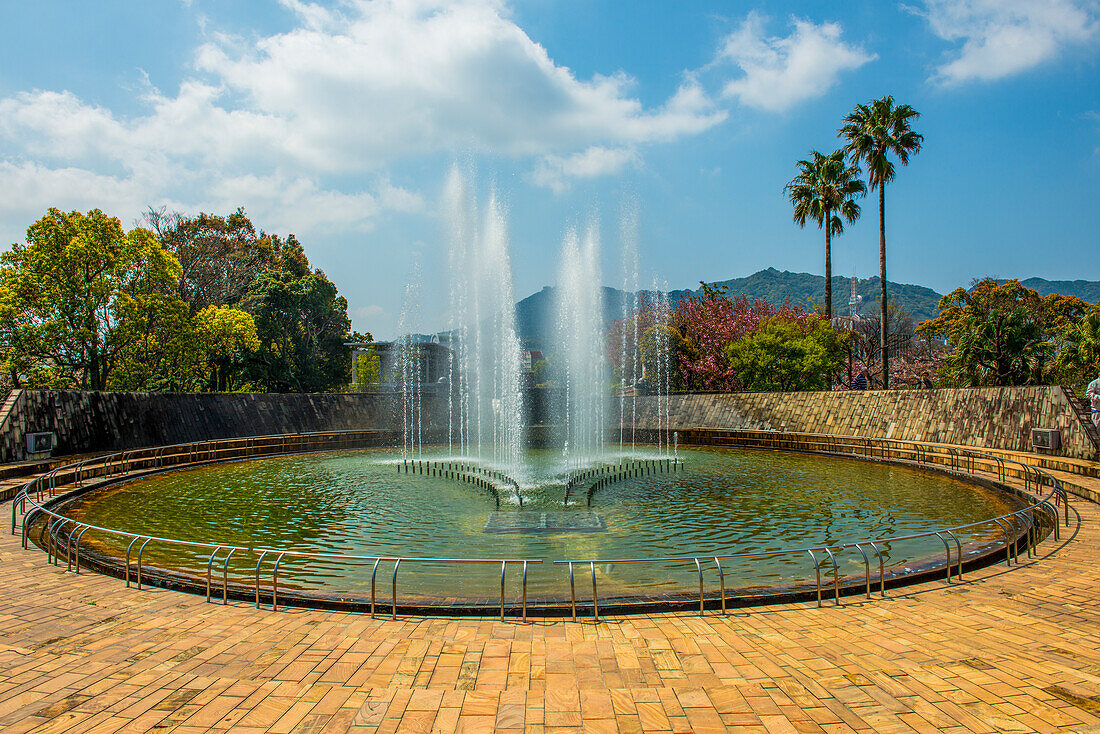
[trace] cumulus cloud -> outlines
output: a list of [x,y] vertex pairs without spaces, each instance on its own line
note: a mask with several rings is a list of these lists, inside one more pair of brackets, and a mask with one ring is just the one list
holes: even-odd
[[595,146],[568,156],[546,155],[540,160],[529,178],[538,185],[547,187],[559,193],[567,187],[570,180],[577,179],[588,179],[620,173],[627,165],[640,165],[640,158],[636,152],[629,148],[612,149]]
[[[246,40],[212,32],[194,54],[194,73],[172,93],[146,85],[140,114],[124,116],[62,90],[28,90],[0,100],[0,140],[10,152],[0,173],[0,183],[7,191],[25,182],[30,158],[38,181],[23,192],[40,196],[32,211],[60,200],[87,201],[92,191],[110,192],[115,201],[145,204],[169,200],[190,202],[192,208],[211,203],[245,204],[255,216],[267,211],[298,227],[363,227],[383,212],[416,210],[423,205],[418,194],[386,183],[385,169],[396,161],[443,152],[481,152],[537,161],[532,179],[555,187],[569,178],[619,170],[636,158],[638,146],[698,133],[721,122],[726,116],[690,76],[665,104],[649,109],[630,93],[635,81],[621,72],[584,79],[558,64],[509,17],[505,3],[494,0],[347,0],[334,8],[299,0],[280,0],[300,21],[289,32]],[[346,191],[347,180],[370,176],[381,182],[364,190]]]
[[809,20],[791,18],[791,33],[786,36],[767,36],[765,31],[769,18],[754,11],[749,14],[739,27],[725,38],[713,66],[732,64],[740,68],[744,75],[728,82],[723,89],[723,96],[737,99],[741,104],[773,112],[784,112],[800,102],[824,95],[837,81],[843,72],[854,70],[875,59],[876,55],[841,40],[842,29],[839,23],[816,24]]
[[569,151],[588,146],[667,140],[711,126],[723,119],[689,85],[661,109],[647,110],[629,92],[634,80],[620,73],[583,80],[558,64],[493,2],[477,1],[378,0],[356,3],[343,15],[298,2],[291,3],[309,22],[299,29],[254,43],[237,45],[223,39],[200,48],[197,65],[248,99],[251,109],[291,122],[281,140],[288,152],[313,167],[336,170],[376,165],[395,156],[437,151],[470,150],[524,157]]
[[371,305],[358,307],[353,310],[353,317],[363,319],[383,315],[385,311],[382,306],[374,304]]
[[1025,71],[1056,58],[1067,47],[1089,43],[1097,37],[1100,26],[1097,3],[1091,0],[924,0],[922,6],[909,9],[927,20],[933,33],[943,40],[963,45],[936,69],[932,79],[945,85],[955,85],[972,81],[992,81]]

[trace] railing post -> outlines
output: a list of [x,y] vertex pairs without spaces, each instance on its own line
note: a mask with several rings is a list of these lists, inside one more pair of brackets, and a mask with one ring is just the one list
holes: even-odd
[[953,539],[956,545],[957,553],[957,578],[961,583],[962,579],[962,556],[961,543],[956,535],[951,530],[943,531]]
[[938,532],[934,534],[939,538],[945,547],[947,560],[946,567],[947,572],[946,579],[947,583],[951,584],[951,559],[950,546],[947,540],[943,536],[942,532]]
[[206,578],[206,602],[209,603],[211,596],[211,584],[212,564],[217,553],[222,550],[222,546],[217,546],[209,557]]
[[598,607],[597,584],[596,574],[594,561],[590,561],[593,595],[594,621],[598,622],[599,618]]
[[371,618],[375,619],[376,580],[377,568],[382,558],[379,558],[375,560],[372,572],[371,581],[371,603],[370,607],[371,611]]
[[394,568],[392,580],[392,614],[391,619],[396,621],[397,597],[397,580],[398,570],[401,560],[402,559],[397,559]]
[[142,566],[143,552],[145,548],[151,540],[151,538],[145,540],[143,544],[139,548],[137,560],[137,589],[142,590]]
[[238,549],[233,547],[225,559],[223,567],[223,606],[227,605],[228,579],[228,570],[230,561],[233,555]]
[[858,542],[855,546],[857,550],[859,550],[865,562],[866,598],[871,599],[871,586],[869,564],[869,560],[867,554]]
[[130,588],[130,560],[132,547],[140,540],[140,536],[135,536],[133,540],[128,544],[126,555],[126,561],[125,580],[126,588]]
[[812,550],[807,550],[812,559],[815,567],[817,592],[817,605],[820,609],[822,605],[822,598],[821,583],[819,562],[816,556]]
[[500,621],[504,622],[505,614],[505,578],[507,561],[502,561],[501,564],[500,591]]
[[272,607],[272,611],[277,611],[278,572],[279,566],[285,554],[286,553],[280,553],[277,558],[273,568],[273,580]]
[[[66,537],[65,545],[67,565],[66,571],[72,571],[72,544],[73,534],[77,532],[81,527],[81,524],[74,521],[74,526]],[[61,525],[58,527],[63,527],[68,520],[61,520]],[[55,552],[55,559],[58,554]]]
[[571,601],[572,619],[575,623],[577,620],[575,583],[573,561],[568,561],[571,596]]
[[700,609],[700,615],[704,616],[704,582],[702,569],[698,558],[694,558],[695,564],[697,568],[699,589]]
[[830,549],[827,546],[824,550],[829,556],[832,562],[834,574],[833,583],[834,587],[835,601],[836,605],[840,606],[839,593],[839,569],[834,555]]
[[527,566],[528,562],[524,559],[523,564],[522,597],[522,607],[523,621],[527,622]]
[[90,528],[86,525],[76,537],[75,542],[75,572],[78,576],[80,572],[80,542],[82,537]]
[[723,615],[726,615],[726,604],[724,580],[724,572],[720,561],[718,557],[715,557],[714,560],[718,569],[720,580],[720,587],[721,609]]
[[255,569],[255,607],[260,610],[260,569],[267,552],[261,552]]
[[994,518],[993,521],[997,523],[1001,528],[1004,534],[1006,558],[1006,566],[1012,566],[1012,557],[1010,535],[1008,526],[1002,522],[1000,518]]

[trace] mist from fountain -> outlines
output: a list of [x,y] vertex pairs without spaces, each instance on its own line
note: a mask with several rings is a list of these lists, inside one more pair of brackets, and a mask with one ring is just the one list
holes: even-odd
[[[635,431],[637,404],[635,389],[639,379],[639,351],[635,348],[639,341],[639,320],[636,316],[641,306],[639,287],[639,263],[638,248],[639,210],[636,202],[632,201],[623,207],[620,219],[622,290],[631,297],[622,299],[621,327],[618,371],[620,380],[619,442],[621,447],[627,444],[626,430],[629,404],[629,417],[631,454],[635,449],[636,440]],[[634,341],[628,340],[632,328]]]
[[560,429],[564,448],[563,453],[567,466],[575,468],[594,462],[603,453],[605,414],[609,382],[604,364],[602,302],[602,283],[600,275],[600,241],[597,223],[592,223],[586,228],[582,239],[575,229],[570,229],[564,238],[557,290],[559,369],[564,390],[562,423]]
[[[445,398],[448,455],[500,470],[528,487],[534,479],[525,463],[524,393],[521,346],[517,334],[509,231],[505,209],[494,191],[479,206],[472,173],[455,165],[447,179],[443,199],[447,225],[448,329],[438,340],[450,348],[445,357],[445,384],[429,386],[422,382],[426,361],[425,346],[413,343],[412,333],[422,330],[422,275],[417,263],[406,289],[399,325],[398,363],[402,388],[401,405],[405,458],[423,457],[425,393],[433,390],[437,402]],[[556,401],[551,412],[551,444],[561,448],[560,470],[566,474],[607,461],[613,453],[605,448],[605,432],[614,412],[611,396],[611,373],[605,355],[599,223],[593,220],[581,231],[571,227],[564,236],[555,296],[555,343],[545,346],[556,372]],[[636,398],[624,396],[627,388],[646,383],[658,394],[658,425],[668,424],[667,393],[672,381],[667,358],[670,311],[667,296],[658,291],[654,304],[643,304],[639,286],[638,247],[638,206],[631,202],[623,207],[619,224],[622,247],[622,286],[633,297],[624,299],[622,319],[633,324],[632,340],[625,328],[621,337],[622,364],[616,365],[623,389],[619,401],[619,443],[635,447]],[[657,341],[643,362],[638,313],[655,305],[657,326],[652,337]],[[671,434],[661,429],[656,442],[664,455],[671,452]]]
[[450,325],[453,370],[448,381],[448,444],[460,455],[492,463],[508,470],[512,476],[522,472],[521,457],[524,445],[521,386],[521,350],[515,327],[514,305],[515,301],[506,213],[495,194],[491,194],[480,219],[470,175],[454,167],[444,190],[449,225]]
[[415,261],[406,285],[402,301],[402,307],[398,325],[400,337],[397,346],[396,364],[401,386],[400,399],[403,433],[403,458],[407,459],[422,456],[423,450],[422,410],[423,392],[421,381],[421,362],[418,344],[414,343],[412,335],[421,329],[422,305],[421,291],[422,273],[419,261]]

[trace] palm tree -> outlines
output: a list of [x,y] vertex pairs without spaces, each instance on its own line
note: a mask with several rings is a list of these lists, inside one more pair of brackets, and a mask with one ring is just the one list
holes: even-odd
[[868,182],[871,189],[879,191],[880,235],[880,343],[882,353],[883,387],[889,387],[889,366],[887,346],[887,290],[885,220],[885,184],[893,180],[896,168],[888,156],[893,154],[903,166],[908,163],[910,155],[920,151],[923,137],[910,129],[910,121],[919,118],[920,114],[909,105],[895,105],[893,96],[887,96],[864,105],[858,105],[845,119],[845,123],[837,135],[848,140],[844,150],[854,165],[865,161],[868,172]]
[[861,210],[854,198],[866,194],[866,187],[860,179],[861,171],[857,165],[846,164],[844,150],[838,150],[829,155],[812,150],[812,160],[798,160],[799,173],[784,189],[794,208],[793,220],[802,228],[810,218],[825,230],[825,311],[828,318],[832,319],[831,248],[831,236],[843,232],[842,216],[850,225],[858,218]]

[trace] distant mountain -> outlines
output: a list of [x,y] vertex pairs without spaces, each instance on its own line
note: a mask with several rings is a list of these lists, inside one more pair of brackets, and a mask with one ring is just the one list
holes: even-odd
[[1023,286],[1036,290],[1041,297],[1054,293],[1070,296],[1076,296],[1091,304],[1100,302],[1100,281],[1092,281],[1080,280],[1066,281],[1062,280],[1052,281],[1036,277],[1020,281]]
[[[762,298],[776,306],[789,299],[790,303],[810,309],[824,305],[825,281],[823,276],[806,273],[796,273],[769,268],[745,277],[716,282],[710,285],[727,287],[728,296],[735,297],[742,294],[751,299]],[[917,323],[935,316],[938,312],[937,305],[941,295],[930,288],[888,281],[888,291],[891,302],[908,311]],[[875,277],[859,281],[856,293],[864,297],[859,312],[865,315],[878,313],[879,278]],[[833,315],[848,315],[851,292],[851,279],[840,276],[833,276]],[[700,290],[670,291],[670,301],[701,294]]]
[[[789,299],[792,304],[811,309],[824,303],[824,277],[807,273],[796,273],[769,268],[745,277],[710,283],[715,286],[726,286],[729,297],[744,295],[750,299],[761,298],[777,305]],[[516,307],[517,333],[527,346],[546,350],[555,343],[556,318],[554,300],[555,287],[547,286],[540,291],[520,301]],[[911,313],[915,324],[937,316],[940,293],[926,287],[888,281],[890,301]],[[1029,278],[1020,282],[1044,296],[1052,292],[1077,296],[1090,303],[1100,302],[1100,281],[1050,281],[1040,278]],[[603,286],[603,318],[605,328],[622,316],[624,303],[633,303],[631,293]],[[864,315],[878,314],[879,279],[875,277],[859,281],[856,293],[864,297],[859,312]],[[833,315],[847,315],[851,293],[851,282],[849,278],[833,276]],[[674,302],[701,294],[701,289],[669,291],[669,300]]]

